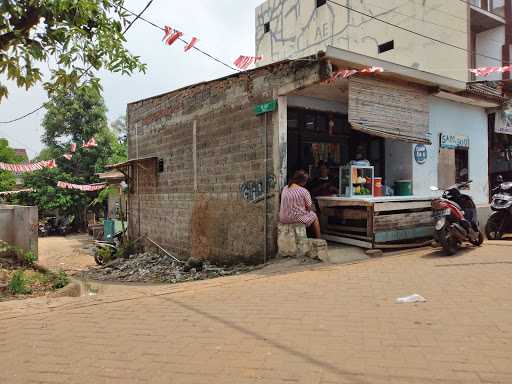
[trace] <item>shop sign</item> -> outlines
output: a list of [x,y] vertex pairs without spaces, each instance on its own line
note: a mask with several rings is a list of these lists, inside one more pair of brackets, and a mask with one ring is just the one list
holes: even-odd
[[256,115],[260,115],[269,112],[271,112],[277,109],[277,100],[274,100],[261,104],[255,106],[255,111]]
[[447,149],[464,148],[468,148],[470,143],[469,136],[461,135],[455,135],[451,134],[441,133],[440,136],[440,144],[441,148]]
[[414,148],[414,156],[415,160],[419,165],[423,164],[427,161],[428,155],[427,149],[425,145],[423,144],[417,144]]

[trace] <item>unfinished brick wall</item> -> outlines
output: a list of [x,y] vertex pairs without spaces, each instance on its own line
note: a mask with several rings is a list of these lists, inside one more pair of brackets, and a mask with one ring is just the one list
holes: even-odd
[[[129,155],[130,159],[155,156],[164,161],[163,173],[158,171],[153,160],[147,160],[134,167],[129,206],[130,234],[135,237],[144,234],[181,258],[192,256],[220,263],[232,263],[239,262],[258,263],[263,261],[265,206],[263,200],[251,202],[241,194],[241,186],[248,182],[264,181],[264,121],[264,116],[255,116],[254,109],[256,104],[268,101],[275,97],[278,87],[300,85],[306,76],[313,74],[318,77],[318,64],[300,65],[285,63],[178,90],[167,94],[130,104],[128,108],[129,142]],[[267,202],[268,232],[268,256],[274,256],[276,240],[277,190],[269,187],[269,192],[273,197]],[[273,174],[273,140],[277,117],[277,111],[267,115],[268,174]]]

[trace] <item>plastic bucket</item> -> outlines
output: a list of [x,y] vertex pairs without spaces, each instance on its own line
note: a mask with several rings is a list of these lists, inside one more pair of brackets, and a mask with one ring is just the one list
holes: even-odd
[[410,180],[400,180],[395,182],[394,187],[395,185],[395,195],[398,196],[411,196],[412,194],[412,181]]
[[382,178],[381,177],[378,177],[374,178],[374,196],[378,197],[383,196],[382,182]]

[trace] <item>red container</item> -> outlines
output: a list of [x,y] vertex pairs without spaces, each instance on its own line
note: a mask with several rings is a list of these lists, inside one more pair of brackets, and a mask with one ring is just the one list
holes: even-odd
[[379,178],[374,178],[374,195],[375,197],[379,197],[383,196],[382,179],[381,177],[377,177]]

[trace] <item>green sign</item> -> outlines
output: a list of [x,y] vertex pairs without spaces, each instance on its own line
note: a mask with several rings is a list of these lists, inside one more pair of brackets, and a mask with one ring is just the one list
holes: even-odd
[[260,115],[269,112],[271,112],[277,109],[277,100],[273,100],[266,103],[260,104],[255,106],[255,111],[256,115]]

